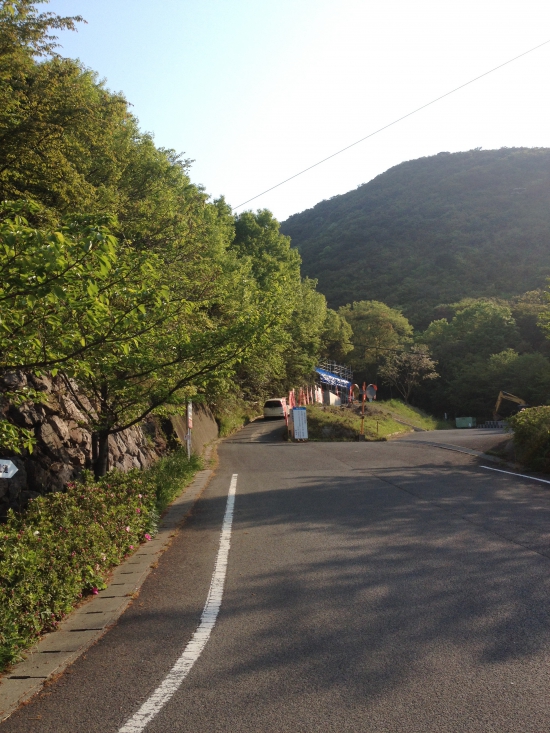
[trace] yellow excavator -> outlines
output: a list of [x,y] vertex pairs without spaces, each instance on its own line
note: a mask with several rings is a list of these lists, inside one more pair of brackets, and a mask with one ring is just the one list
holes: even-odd
[[498,412],[500,408],[502,401],[506,400],[514,403],[518,404],[520,410],[529,407],[529,406],[523,399],[512,394],[504,391],[500,391],[494,409],[493,418],[495,421],[500,419]]

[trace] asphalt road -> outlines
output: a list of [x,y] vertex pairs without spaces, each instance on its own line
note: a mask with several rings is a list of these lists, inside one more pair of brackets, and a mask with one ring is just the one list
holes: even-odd
[[208,733],[249,731],[275,733],[441,733],[454,732],[542,733],[550,730],[550,486],[481,468],[482,462],[472,455],[432,447],[430,440],[477,449],[481,441],[500,442],[502,434],[484,431],[476,442],[473,431],[418,434],[387,443],[283,443],[280,423],[255,423],[221,446],[219,469],[190,518],[119,623],[45,691],[0,726],[0,733],[116,733],[164,678],[197,627],[210,584],[231,475],[239,474],[228,571],[220,616],[205,649],[179,690],[146,729],[147,733]]

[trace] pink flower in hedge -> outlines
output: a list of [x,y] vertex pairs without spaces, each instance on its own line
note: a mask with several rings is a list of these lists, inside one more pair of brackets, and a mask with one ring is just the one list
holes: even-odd
[[142,494],[138,494],[138,498],[142,499],[140,498],[142,498]]
[[130,532],[130,528],[128,525],[125,529],[126,532]]
[[141,511],[138,507],[136,510],[137,515],[138,513],[139,515]]
[[144,536],[147,541],[150,541],[152,538],[150,534],[146,533],[145,534]]
[[133,547],[135,546],[131,545],[130,544],[129,549],[133,550],[135,548]]
[[97,595],[99,592],[97,588],[98,587],[93,587],[92,589],[92,593],[93,595]]

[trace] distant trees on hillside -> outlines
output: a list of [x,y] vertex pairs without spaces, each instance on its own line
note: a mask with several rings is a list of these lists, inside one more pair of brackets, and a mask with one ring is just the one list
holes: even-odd
[[377,301],[362,301],[340,308],[340,315],[348,319],[354,331],[351,339],[354,349],[346,356],[360,380],[377,381],[395,388],[405,401],[412,399],[420,406],[437,414],[468,415],[489,419],[499,392],[504,390],[522,397],[530,405],[550,404],[550,363],[545,333],[550,332],[550,309],[543,291],[532,291],[509,301],[470,298],[438,308],[439,314],[446,313],[446,317],[435,320],[423,331],[415,331],[401,312]]
[[491,151],[481,150],[427,157],[397,165],[355,190],[319,203],[313,208],[290,217],[281,226],[302,256],[304,273],[317,279],[332,309],[356,301],[373,299],[401,309],[416,328],[426,328],[435,317],[438,305],[456,302],[464,298],[511,298],[542,287],[550,273],[550,149],[511,148]]

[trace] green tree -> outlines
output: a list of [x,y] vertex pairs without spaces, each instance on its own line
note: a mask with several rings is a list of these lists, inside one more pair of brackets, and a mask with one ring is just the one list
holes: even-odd
[[299,283],[296,294],[295,305],[288,327],[290,342],[284,353],[284,370],[285,378],[282,387],[286,389],[313,382],[314,370],[319,360],[323,344],[323,332],[325,327],[327,310],[325,296],[315,290],[316,282],[306,278]]
[[[437,362],[441,380],[434,384],[428,395],[426,390],[421,390],[425,406],[437,412],[453,412],[464,415],[468,410],[475,415],[488,414],[487,406],[493,399],[492,395],[497,386],[484,381],[483,375],[489,374],[488,367],[492,355],[517,348],[521,341],[519,332],[509,306],[501,302],[480,299],[476,300],[468,299],[449,307],[450,313],[449,319],[440,319],[431,323],[426,331],[418,336],[418,340],[427,343]],[[466,397],[468,390],[463,380],[470,382],[470,394],[477,394],[475,401]],[[499,386],[496,390],[496,394],[507,387]],[[474,371],[479,375],[474,377]]]
[[382,357],[389,352],[399,351],[412,342],[413,328],[400,311],[377,301],[360,301],[340,308],[338,312],[350,325],[353,331],[353,350],[349,354],[349,359],[354,370],[363,372],[367,366],[378,365]]
[[62,17],[52,12],[40,13],[36,6],[49,0],[0,0],[0,58],[12,56],[23,57],[37,57],[56,54],[55,50],[58,46],[56,36],[51,34],[51,30],[69,29],[74,30],[77,23],[83,20],[80,16]]
[[385,383],[397,389],[407,404],[409,402],[413,389],[425,381],[435,379],[439,376],[436,370],[437,363],[431,359],[425,345],[415,345],[408,351],[390,353],[385,355],[379,368],[379,374]]
[[[0,349],[0,377],[2,381],[2,410],[5,415],[10,403],[20,405],[27,401],[40,399],[40,395],[28,387],[25,379],[13,375],[18,370],[56,369],[77,359],[83,359],[90,348],[108,342],[114,325],[107,317],[102,291],[116,259],[117,242],[107,226],[113,223],[105,217],[93,220],[74,216],[57,230],[34,229],[21,213],[40,209],[35,205],[23,202],[0,205],[0,327],[3,345]],[[19,453],[23,445],[31,451],[34,440],[31,432],[2,418],[0,422],[0,446]],[[95,335],[95,342],[86,338],[91,329]]]
[[432,322],[421,338],[432,347],[433,352],[439,361],[461,359],[468,355],[488,356],[516,346],[519,341],[519,333],[509,305],[481,299],[463,301],[453,306],[455,314],[450,321],[443,319]]
[[[39,211],[39,207],[27,202],[0,205],[0,327],[3,337],[0,352],[0,371],[50,369],[81,356],[93,346],[104,343],[113,325],[106,312],[102,291],[112,275],[112,269],[117,257],[118,243],[111,231],[116,222],[111,218],[74,216],[67,219],[59,229],[37,229],[30,226],[23,213]],[[93,330],[94,339],[88,338]]]
[[[37,13],[34,2],[17,1],[0,3],[0,199],[33,198],[49,208],[50,219],[55,219],[59,212],[80,211],[95,213],[109,209],[113,213],[112,192],[121,164],[119,138],[131,136],[131,130],[125,130],[128,115],[126,102],[121,96],[109,93],[97,81],[96,76],[73,61],[55,55],[55,37],[49,32],[53,29],[72,28],[79,18],[62,18],[50,13]],[[38,63],[37,56],[48,56]]]
[[241,262],[248,263],[255,285],[270,305],[272,315],[269,325],[257,346],[242,363],[238,376],[238,384],[244,395],[254,400],[268,393],[282,393],[311,379],[322,347],[322,337],[326,316],[326,300],[316,289],[316,282],[300,277],[300,255],[290,247],[290,239],[280,233],[279,223],[268,210],[261,210],[255,213],[245,212],[237,216],[235,222],[235,237],[231,245],[231,251],[236,253]]
[[349,352],[353,350],[353,345],[352,340],[353,332],[351,327],[347,320],[339,313],[327,307],[325,320],[321,337],[321,357],[333,360],[339,363],[343,363],[346,359]]
[[[99,476],[107,471],[108,438],[138,423],[151,413],[178,407],[185,398],[200,391],[207,392],[211,381],[220,382],[228,379],[235,365],[254,345],[258,333],[263,334],[273,314],[269,303],[252,287],[248,263],[241,263],[228,249],[229,211],[223,203],[206,204],[204,195],[194,187],[187,186],[186,225],[190,234],[152,242],[151,249],[143,250],[131,245],[121,265],[142,258],[142,268],[125,273],[106,295],[111,320],[115,322],[125,316],[124,343],[110,342],[108,350],[101,348],[89,351],[85,359],[64,370],[66,385],[87,420],[93,436],[95,473]],[[118,264],[113,267],[113,275],[117,275]]]

